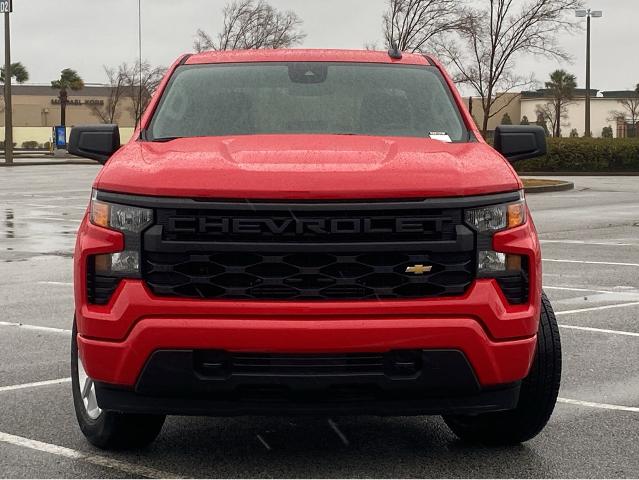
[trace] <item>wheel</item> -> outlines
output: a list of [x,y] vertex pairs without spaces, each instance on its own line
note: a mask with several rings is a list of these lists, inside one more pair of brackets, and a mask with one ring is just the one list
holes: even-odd
[[78,353],[77,340],[77,327],[74,319],[71,350],[71,371],[73,400],[76,416],[81,430],[90,443],[102,449],[122,449],[143,447],[153,442],[160,432],[166,416],[150,415],[128,414],[101,410],[97,402],[95,386],[93,380],[88,377]]
[[544,292],[542,295],[540,324],[538,330],[536,354],[529,374],[522,383],[518,405],[515,410],[475,415],[456,415],[444,416],[445,422],[454,433],[463,440],[493,444],[509,445],[516,444],[532,439],[544,428],[552,413],[557,399],[560,384],[562,363],[560,337],[556,319],[550,302]]

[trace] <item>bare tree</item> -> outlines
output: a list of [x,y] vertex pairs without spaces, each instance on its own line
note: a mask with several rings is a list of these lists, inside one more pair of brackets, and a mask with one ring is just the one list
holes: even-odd
[[558,45],[557,36],[560,32],[580,29],[579,25],[570,20],[572,10],[582,6],[582,0],[480,0],[484,8],[467,8],[464,20],[455,34],[448,34],[437,43],[437,52],[451,65],[455,82],[466,84],[481,98],[483,117],[481,129],[484,136],[487,132],[489,119],[508,106],[511,100],[503,102],[498,110],[492,108],[504,94],[532,85],[535,76],[518,73],[515,67],[515,60],[522,54],[541,55],[559,60],[569,60],[570,56]]
[[132,116],[134,116],[136,125],[139,123],[140,119],[166,72],[166,68],[162,67],[152,67],[146,60],[141,63],[138,61],[131,65],[124,63],[118,68],[118,75],[122,77],[124,84],[124,91],[123,96],[131,100],[131,104],[129,110]]
[[272,48],[286,48],[301,44],[306,34],[300,30],[303,21],[292,11],[279,11],[263,0],[238,0],[226,5],[223,10],[223,26],[222,30],[215,39],[200,28],[197,32],[194,47],[197,52],[208,50],[226,50]]
[[568,111],[566,102],[558,104],[551,100],[543,104],[536,105],[535,113],[536,113],[538,119],[537,124],[542,125],[540,124],[550,125],[550,131],[554,137],[560,137],[561,127],[567,125],[563,122],[568,119]]
[[92,114],[96,116],[102,123],[109,124],[113,124],[117,122],[121,114],[120,107],[121,100],[124,96],[126,88],[126,80],[120,68],[115,68],[104,66],[104,70],[108,80],[108,95],[105,104],[91,104],[87,105]]
[[388,48],[395,46],[401,51],[414,52],[419,52],[424,50],[434,38],[443,33],[458,29],[464,20],[464,16],[459,13],[463,11],[460,0],[388,0],[388,8],[383,17],[383,31],[386,44]]
[[639,121],[639,84],[636,90],[630,93],[628,97],[617,100],[622,108],[623,109],[611,112],[611,121],[621,117],[625,121],[629,120],[631,125],[635,127]]

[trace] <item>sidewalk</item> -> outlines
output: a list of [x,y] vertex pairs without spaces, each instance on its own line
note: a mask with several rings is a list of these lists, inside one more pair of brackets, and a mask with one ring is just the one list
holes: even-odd
[[[18,156],[14,156],[12,167],[23,166],[46,165],[63,165],[65,164],[98,165],[98,162],[66,154],[57,156],[33,153],[35,154],[22,154]],[[4,156],[3,154],[0,158],[0,167],[7,167]]]

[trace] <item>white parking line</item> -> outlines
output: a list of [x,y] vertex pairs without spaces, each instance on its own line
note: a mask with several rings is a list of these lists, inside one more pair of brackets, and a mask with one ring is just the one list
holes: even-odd
[[614,262],[592,261],[573,260],[563,259],[545,259],[544,257],[543,261],[546,262],[569,263],[584,264],[602,265],[619,266],[628,266],[639,267],[639,263],[632,263]]
[[16,327],[28,330],[43,331],[58,333],[70,334],[72,330],[50,327],[33,325],[23,324],[15,322],[10,322],[0,321],[0,326]]
[[616,308],[627,307],[639,305],[639,301],[634,302],[630,302],[617,304],[607,305],[595,307],[591,307],[580,309],[561,311],[555,312],[555,316],[565,315],[584,312],[604,310]]
[[158,470],[153,468],[121,461],[113,458],[87,453],[56,445],[42,442],[2,432],[0,432],[0,441],[9,444],[63,457],[74,460],[81,460],[91,464],[116,470],[133,475],[135,477],[158,478],[185,478],[169,472]]
[[348,446],[350,442],[347,438],[341,431],[338,427],[337,425],[332,419],[328,419],[328,423],[329,425],[338,436],[341,440],[345,446]]
[[584,288],[566,287],[554,286],[550,286],[544,285],[542,289],[557,290],[567,291],[588,292],[601,293],[605,294],[610,293],[627,293],[625,292],[619,292],[607,290],[599,290]]
[[70,382],[72,378],[62,378],[60,379],[50,380],[23,384],[7,386],[0,387],[0,393],[24,389],[33,388],[52,385],[56,385]]
[[639,333],[637,332],[620,331],[618,330],[602,329],[590,327],[586,327],[570,325],[564,325],[562,324],[558,327],[562,328],[578,330],[600,333],[613,334],[626,336],[639,337]]
[[632,407],[600,403],[584,401],[577,400],[564,398],[558,398],[557,401],[561,403],[596,408],[611,410],[624,411],[639,413],[639,407]]
[[573,244],[584,245],[607,246],[639,246],[635,243],[628,243],[609,241],[594,241],[572,240],[547,240],[541,239],[540,243],[544,244],[548,243],[549,244],[553,243],[560,244]]
[[258,434],[257,437],[257,438],[261,443],[268,451],[272,450],[269,444],[264,440],[262,436]]
[[73,283],[71,282],[67,282],[49,281],[38,281],[37,284],[55,285],[60,286],[73,286]]

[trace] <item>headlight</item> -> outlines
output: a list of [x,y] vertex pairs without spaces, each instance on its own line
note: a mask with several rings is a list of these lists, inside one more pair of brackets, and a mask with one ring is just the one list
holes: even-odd
[[95,273],[98,275],[115,276],[131,274],[136,274],[140,272],[139,252],[130,250],[107,254],[95,255],[94,259],[95,265]]
[[139,233],[153,221],[153,210],[142,208],[103,202],[97,199],[97,192],[94,190],[92,194],[90,213],[90,219],[93,224],[127,233]]
[[106,202],[98,200],[96,189],[92,193],[90,208],[90,222],[96,225],[124,233],[124,251],[100,254],[89,257],[91,262],[93,262],[91,270],[98,276],[116,277],[138,277],[140,272],[140,235],[146,227],[152,224],[154,212],[150,209]]
[[505,272],[519,272],[522,268],[522,257],[519,255],[509,254],[488,250],[483,250],[478,252],[478,272],[482,274],[493,274]]
[[526,222],[526,203],[522,192],[521,199],[517,202],[470,209],[465,211],[465,222],[477,231],[481,233],[490,233],[519,226]]

